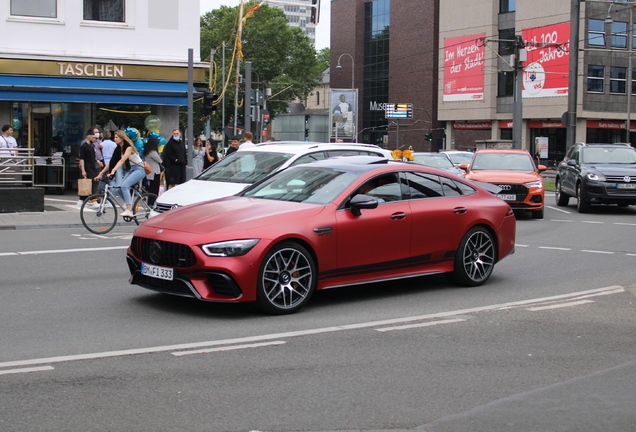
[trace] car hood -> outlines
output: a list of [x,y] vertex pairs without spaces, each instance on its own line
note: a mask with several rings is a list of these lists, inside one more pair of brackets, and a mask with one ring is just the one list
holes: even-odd
[[234,195],[251,185],[248,183],[240,183],[220,182],[192,179],[163,193],[157,200],[158,203],[171,206],[176,204],[182,206],[229,196]]
[[479,181],[491,183],[525,183],[535,181],[541,179],[540,175],[533,171],[528,172],[522,171],[476,170],[478,171],[471,171],[466,174],[466,178]]
[[585,167],[586,170],[593,170],[598,171],[606,175],[614,176],[623,175],[636,176],[636,164],[586,164]]
[[191,233],[207,233],[228,230],[234,231],[241,230],[247,232],[252,229],[286,221],[302,219],[319,213],[325,206],[320,205],[232,196],[175,209],[145,221],[141,226]]

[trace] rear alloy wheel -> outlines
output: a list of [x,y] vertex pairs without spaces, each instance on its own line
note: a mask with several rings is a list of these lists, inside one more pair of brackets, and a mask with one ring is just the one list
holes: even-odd
[[299,244],[291,242],[285,242],[276,246],[269,251],[262,262],[258,277],[257,296],[257,306],[264,312],[277,315],[294,313],[307,303],[314,291],[317,283],[316,268],[314,261],[310,253]]
[[578,213],[589,213],[591,209],[591,205],[588,201],[587,202],[583,193],[582,185],[580,182],[577,186],[577,209]]
[[556,205],[559,206],[567,206],[569,203],[570,196],[562,192],[561,187],[561,180],[557,178],[555,188],[555,195]]
[[450,276],[453,281],[458,284],[464,286],[478,286],[487,281],[491,274],[496,261],[496,247],[491,233],[482,227],[474,227],[466,233],[460,244],[455,258],[454,271]]

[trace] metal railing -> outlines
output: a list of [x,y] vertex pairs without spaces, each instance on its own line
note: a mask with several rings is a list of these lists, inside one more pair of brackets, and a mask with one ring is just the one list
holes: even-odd
[[52,156],[48,157],[38,156],[34,156],[34,149],[28,148],[18,148],[6,149],[2,148],[0,151],[0,187],[6,186],[43,187],[57,187],[64,188],[66,175],[65,160],[62,156]]

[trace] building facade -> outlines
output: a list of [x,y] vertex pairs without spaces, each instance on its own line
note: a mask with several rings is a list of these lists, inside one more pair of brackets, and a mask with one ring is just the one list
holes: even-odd
[[[446,124],[446,147],[463,150],[490,147],[505,147],[513,145],[513,112],[515,108],[514,90],[517,77],[521,80],[522,92],[521,147],[541,157],[548,165],[562,160],[566,150],[566,125],[561,121],[568,109],[569,94],[570,56],[576,54],[578,67],[576,103],[576,142],[633,142],[634,135],[625,131],[634,107],[632,95],[636,89],[632,84],[635,75],[630,54],[634,49],[634,1],[613,2],[609,1],[580,2],[579,51],[570,50],[571,2],[542,0],[527,2],[511,0],[495,0],[477,3],[466,0],[442,2],[440,6],[440,47],[439,56],[440,72],[438,115]],[[522,60],[521,67],[517,67],[516,59]]]
[[[439,0],[424,0],[416,2],[409,0],[332,0],[331,6],[331,89],[348,89],[357,90],[357,101],[354,110],[355,134],[348,140],[382,145],[390,149],[412,147],[417,151],[432,151],[443,145],[443,127],[437,120],[438,42]],[[387,104],[412,104],[412,118],[402,119],[386,119],[385,108]],[[431,141],[427,140],[427,134],[431,134]],[[332,99],[332,105],[339,101]]]
[[205,65],[199,62],[199,0],[165,0],[159,3],[148,0],[7,0],[0,9],[0,99],[0,123],[12,125],[19,146],[33,148],[36,155],[50,155],[52,151],[63,152],[70,180],[77,176],[76,156],[87,129],[95,124],[97,110],[130,105],[150,107],[150,112],[161,120],[161,134],[168,137],[172,128],[177,127],[179,106],[187,105],[188,49],[193,48],[194,81],[205,83]]
[[316,24],[312,22],[312,0],[293,0],[289,3],[300,3],[297,5],[278,5],[272,2],[270,6],[282,8],[287,18],[289,27],[295,27],[300,28],[303,33],[308,36],[312,44],[315,45],[316,35]]

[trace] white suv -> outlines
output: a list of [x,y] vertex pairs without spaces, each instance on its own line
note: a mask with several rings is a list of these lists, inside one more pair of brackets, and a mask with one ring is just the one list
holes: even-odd
[[343,143],[276,142],[259,144],[246,150],[236,151],[194,178],[163,193],[157,200],[156,207],[151,213],[151,217],[174,208],[195,203],[233,195],[239,192],[248,186],[260,180],[269,174],[296,165],[340,156],[369,155],[392,160],[391,152],[371,144]]

